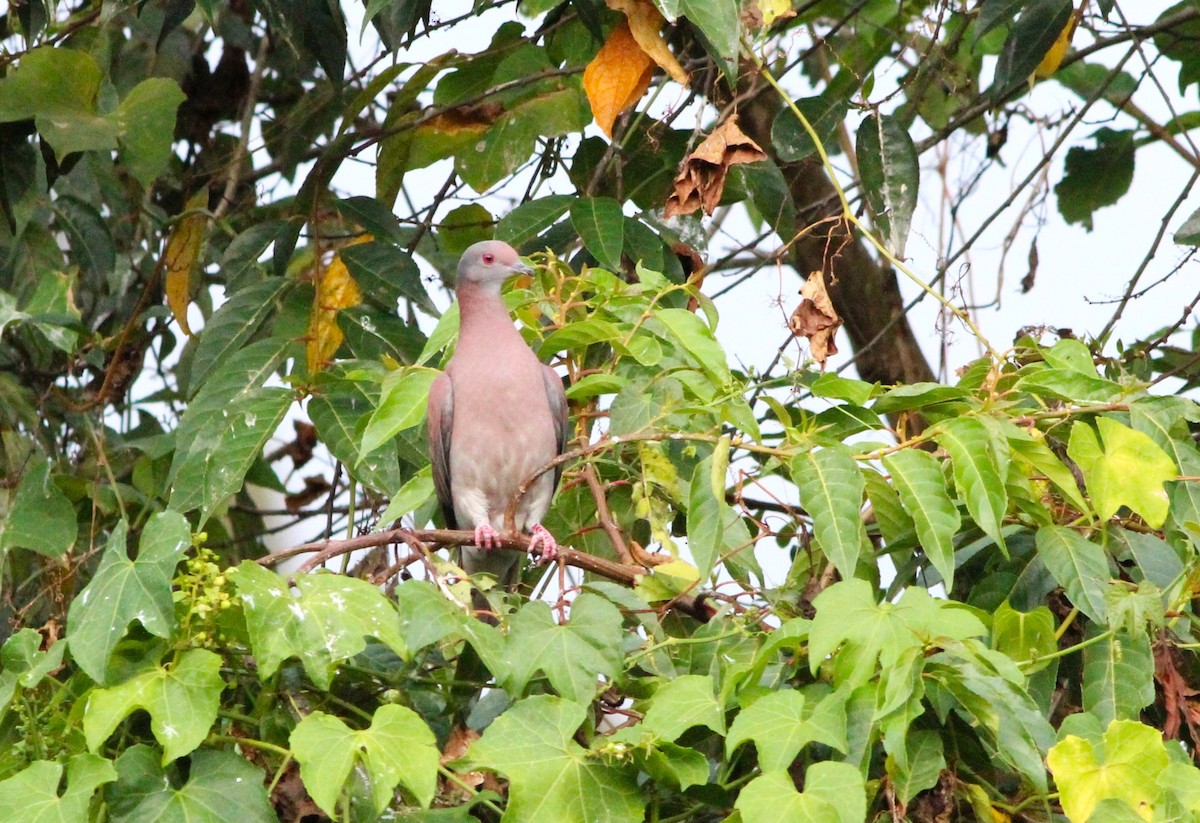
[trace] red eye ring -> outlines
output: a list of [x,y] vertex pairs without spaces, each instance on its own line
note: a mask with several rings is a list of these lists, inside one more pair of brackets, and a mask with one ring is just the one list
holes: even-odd
[[482,255],[482,259],[485,264],[490,264],[494,263],[495,259],[494,255],[490,253],[486,253]]

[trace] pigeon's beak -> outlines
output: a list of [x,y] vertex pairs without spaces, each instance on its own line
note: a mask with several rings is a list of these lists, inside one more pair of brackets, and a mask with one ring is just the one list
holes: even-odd
[[519,259],[517,262],[510,267],[510,269],[513,275],[521,274],[530,275],[534,274],[534,269]]

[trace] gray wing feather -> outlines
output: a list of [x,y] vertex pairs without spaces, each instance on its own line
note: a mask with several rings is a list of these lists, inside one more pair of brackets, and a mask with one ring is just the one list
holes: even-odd
[[451,435],[453,426],[453,385],[448,374],[443,373],[434,382],[430,390],[427,414],[427,434],[435,490],[448,528],[457,529],[450,472]]
[[[553,368],[543,365],[543,380],[554,426],[557,446],[557,455],[561,455],[564,451],[568,437],[568,406],[561,378]],[[564,466],[560,465],[554,469],[554,489],[558,486]]]

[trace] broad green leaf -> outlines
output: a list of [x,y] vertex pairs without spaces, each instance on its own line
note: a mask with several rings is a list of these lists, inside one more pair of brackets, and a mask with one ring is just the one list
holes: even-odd
[[576,198],[570,195],[551,195],[523,203],[500,219],[496,225],[495,238],[504,241],[517,248],[532,240],[552,225],[570,209]]
[[731,757],[737,747],[748,740],[754,742],[760,767],[765,772],[789,768],[802,749],[810,742],[819,742],[843,751],[846,747],[844,712],[841,721],[842,731],[840,737],[822,718],[829,707],[821,708],[828,700],[816,708],[807,704],[805,698],[800,692],[787,688],[765,695],[740,712],[730,728],[725,743],[726,758]]
[[872,404],[872,410],[879,414],[893,414],[897,412],[920,409],[939,404],[962,400],[970,397],[970,392],[961,387],[926,382],[902,385],[888,390]]
[[1082,513],[1090,513],[1091,507],[1081,492],[1073,474],[1043,440],[1019,434],[1008,434],[1008,442],[1014,456],[1018,461],[1027,464],[1034,471],[1046,477],[1075,508]]
[[66,553],[76,541],[78,526],[74,507],[51,477],[51,462],[35,454],[29,461],[7,509],[6,515],[0,525],[0,549],[24,548],[48,557],[59,557]]
[[431,466],[424,466],[398,489],[393,493],[386,509],[380,517],[378,521],[386,527],[403,517],[413,513],[427,502],[434,498],[436,491],[433,481]]
[[688,547],[696,564],[701,579],[707,579],[725,547],[726,524],[733,509],[725,502],[724,488],[725,479],[723,470],[720,479],[720,496],[714,493],[713,475],[714,471],[714,458],[710,456],[697,464],[689,485],[687,516]]
[[276,823],[277,819],[267,796],[263,770],[233,751],[201,749],[192,754],[185,782],[177,766],[161,767],[156,750],[146,745],[136,745],[126,750],[116,761],[118,780],[109,786],[106,793],[111,820],[133,823],[228,823],[235,820],[239,823]]
[[1080,468],[1100,521],[1108,521],[1123,504],[1141,515],[1152,528],[1161,527],[1169,512],[1169,497],[1162,484],[1176,479],[1177,469],[1174,462],[1148,435],[1130,428],[1112,418],[1101,417],[1096,420],[1098,433],[1082,420],[1072,426],[1067,452]]
[[1005,545],[1002,531],[1003,519],[1008,509],[1008,497],[992,440],[984,424],[975,418],[956,418],[940,424],[937,440],[950,455],[955,483],[960,497],[978,526],[1005,551]]
[[624,217],[620,203],[609,197],[578,198],[570,207],[571,222],[589,252],[610,272],[621,272],[621,254],[624,243]]
[[402,483],[399,464],[394,446],[386,443],[379,449],[364,456],[359,449],[358,424],[374,410],[373,399],[357,381],[339,381],[329,386],[324,393],[313,396],[308,402],[307,411],[320,439],[327,447],[332,455],[343,464],[354,478],[376,491],[389,494],[396,490]]
[[905,449],[883,458],[883,465],[891,476],[903,506],[912,518],[922,548],[942,577],[947,591],[952,590],[955,570],[953,538],[961,524],[959,513],[945,489],[945,481],[938,461],[927,452],[917,449]]
[[372,414],[363,433],[360,449],[360,455],[368,455],[406,429],[417,425],[424,420],[430,387],[439,374],[436,370],[423,367],[408,367],[391,373],[384,380],[378,405]]
[[1184,565],[1175,549],[1166,542],[1157,536],[1110,526],[1110,533],[1128,548],[1144,578],[1162,589],[1166,589],[1178,580],[1184,571]]
[[[337,200],[335,206],[342,215],[362,227],[363,231],[371,235],[378,241],[385,241],[384,245],[391,244],[396,253],[404,254],[394,247],[403,245],[407,240],[391,208],[376,198],[360,195]],[[390,67],[379,76],[391,74],[394,67]],[[392,106],[396,106],[396,101],[392,100]]]
[[477,242],[492,239],[495,220],[489,211],[480,203],[470,203],[456,207],[442,218],[438,234],[440,245],[445,252],[453,256],[461,255],[468,247]]
[[[241,286],[236,294],[226,296],[232,301],[248,286],[243,280],[253,281],[254,275],[265,268],[258,262],[267,249],[287,226],[282,220],[269,220],[255,225],[238,234],[228,245],[221,257],[219,266],[223,279],[232,286]],[[281,281],[290,282],[285,278],[277,278]],[[233,326],[238,328],[240,324]]]
[[889,546],[901,540],[908,538],[915,534],[915,526],[911,517],[905,509],[895,488],[878,472],[864,469],[863,474],[868,499],[874,512],[876,523],[883,538],[885,545]]
[[1159,730],[1128,720],[1116,720],[1109,725],[1103,736],[1103,748],[1098,750],[1091,742],[1077,736],[1068,736],[1052,748],[1047,757],[1047,763],[1058,787],[1063,810],[1070,821],[1082,823],[1090,818],[1098,803],[1107,799],[1118,800],[1139,811],[1152,811],[1160,794],[1158,783],[1159,775],[1168,767],[1169,759]]
[[75,329],[78,325],[81,315],[73,300],[73,294],[78,280],[76,276],[55,272],[46,272],[41,275],[36,288],[24,306],[32,326],[38,330],[52,346],[68,353],[74,352],[80,335]]
[[1028,673],[1039,671],[1047,665],[1049,661],[1037,662],[1041,658],[1056,652],[1058,648],[1053,615],[1047,607],[1040,606],[1028,612],[1016,611],[1006,599],[992,615],[991,647],[1009,656],[1015,662],[1035,661],[1023,669]]
[[234,293],[211,317],[200,332],[189,379],[190,386],[196,391],[205,385],[209,376],[254,335],[268,316],[277,310],[279,299],[292,284],[287,278],[271,277]]
[[564,697],[582,704],[591,702],[599,686],[599,677],[610,679],[623,669],[621,617],[616,607],[600,596],[584,593],[576,598],[571,607],[569,621],[563,625],[556,624],[548,604],[539,600],[526,603],[512,619],[505,652],[512,665],[511,678],[505,685],[513,695],[520,695],[537,671],[543,671],[553,687]]
[[[1200,453],[1190,435],[1189,423],[1195,420],[1197,407],[1192,401],[1179,397],[1145,397],[1132,402],[1129,407],[1130,424],[1134,429],[1147,435],[1176,462],[1180,474],[1190,476],[1200,475]],[[1179,531],[1190,532],[1194,529],[1200,530],[1200,483],[1186,481],[1175,481],[1167,485],[1170,502],[1169,519]]]
[[[1133,179],[1135,159],[1134,132],[1101,128],[1095,134],[1096,148],[1073,146],[1066,153],[1063,179],[1055,186],[1059,211],[1067,223],[1080,224],[1090,232],[1093,227],[1093,213],[1100,208],[1116,203],[1128,190]],[[1063,0],[1067,5],[1069,12],[1070,0]]]
[[663,741],[658,741],[643,754],[643,749],[635,749],[635,755],[641,768],[647,772],[653,779],[667,786],[677,787],[679,791],[684,791],[691,786],[704,785],[709,781],[710,767],[708,759],[699,751]]
[[874,223],[886,247],[897,257],[902,257],[918,197],[920,177],[919,159],[909,133],[899,118],[891,115],[876,115],[865,118],[857,131],[856,152],[862,185],[874,217]]
[[976,42],[990,32],[1000,26],[1012,23],[1016,16],[1022,9],[1030,4],[1031,0],[984,0],[980,8],[979,15],[976,21],[975,40]]
[[167,511],[152,516],[143,530],[136,561],[129,559],[126,548],[127,524],[121,520],[111,533],[100,564],[90,582],[71,604],[68,615],[67,634],[72,658],[86,674],[99,684],[106,684],[106,671],[112,651],[125,634],[130,622],[137,620],[150,634],[162,638],[170,638],[175,622],[171,585],[175,568],[183,554],[191,545],[191,530],[187,521],[177,512]]
[[176,121],[176,110],[186,98],[175,80],[162,77],[151,77],[139,83],[122,100],[116,113],[120,137],[120,157],[132,176],[146,188],[168,167]]
[[716,340],[712,329],[696,314],[683,309],[668,308],[657,311],[654,317],[669,329],[674,338],[693,356],[701,368],[721,387],[730,380],[730,372],[724,350]]
[[1031,393],[1040,397],[1048,396],[1069,401],[1087,403],[1097,403],[1108,402],[1120,396],[1123,388],[1115,382],[1100,377],[1095,374],[1082,374],[1076,371],[1046,367],[1044,364],[1036,364],[1022,370],[1023,375],[1017,382],[1014,388]]
[[[93,203],[71,196],[61,196],[54,199],[55,226],[65,234],[69,242],[72,261],[86,273],[98,278],[105,277],[114,270],[116,263],[116,251],[113,235],[105,219]],[[54,51],[68,51],[63,48]]]
[[640,823],[645,816],[644,800],[636,782],[636,769],[609,763],[586,750],[572,739],[589,712],[586,706],[549,695],[539,695],[519,701],[493,722],[468,751],[468,757],[480,766],[498,771],[507,776],[510,782],[508,803],[502,819],[506,823]]
[[939,733],[929,730],[918,730],[910,733],[906,742],[907,750],[907,765],[900,764],[896,758],[887,757],[886,768],[900,802],[907,804],[920,792],[933,787],[938,783],[941,773],[946,767],[942,739]]
[[879,392],[878,384],[869,384],[864,381],[852,379],[828,372],[817,377],[808,387],[815,396],[841,400],[860,406],[864,405]]
[[1105,594],[1110,578],[1107,556],[1103,548],[1072,529],[1060,526],[1047,526],[1038,530],[1036,536],[1038,555],[1056,581],[1063,587],[1072,604],[1094,621],[1101,624],[1106,623],[1107,613]]
[[1182,245],[1200,246],[1200,209],[1198,209],[1179,227],[1173,237],[1173,241],[1177,244]]
[[[1137,719],[1142,709],[1154,702],[1155,696],[1154,672],[1155,664],[1148,637],[1144,631],[1134,633],[1120,631],[1083,649],[1083,708],[1098,718],[1103,726],[1115,720]],[[1102,628],[1094,626],[1089,630],[1089,639],[1099,634]]]
[[301,576],[296,579],[296,593],[291,592],[285,580],[251,561],[245,561],[229,573],[241,597],[251,644],[261,678],[270,677],[287,658],[294,657],[300,660],[309,678],[322,690],[328,690],[336,664],[355,656],[366,647],[366,637],[375,637],[402,657],[407,659],[409,652],[402,636],[399,617],[395,609],[377,588],[364,581],[339,575],[319,573]]
[[663,741],[674,742],[687,730],[696,726],[704,726],[720,735],[725,732],[724,713],[715,696],[715,685],[710,675],[681,675],[666,682],[655,691],[642,722],[642,727]]
[[739,794],[734,807],[740,811],[744,823],[862,823],[866,820],[867,808],[866,788],[861,773],[854,767],[846,763],[825,761],[811,764],[805,772],[804,793],[797,792],[791,776],[784,770],[768,771],[746,785]]
[[92,690],[83,719],[84,732],[89,749],[97,752],[123,720],[138,709],[145,710],[151,717],[151,731],[162,747],[164,764],[190,753],[203,743],[216,719],[221,693],[225,687],[220,671],[223,659],[207,649],[190,649],[182,654],[169,668],[157,667],[111,688]]
[[396,246],[383,242],[374,242],[353,245],[343,249],[338,253],[349,272],[366,295],[390,312],[395,312],[398,299],[405,299],[432,317],[438,317],[440,313],[430,297],[424,285],[419,268],[411,256]]
[[[837,130],[846,118],[851,97],[860,84],[852,71],[843,70],[838,72],[821,94],[795,100],[796,107],[805,117],[828,153],[836,149],[835,139]],[[807,129],[790,107],[785,106],[780,110],[772,124],[771,141],[779,160],[783,162],[796,162],[816,153],[817,147]]]
[[993,84],[988,94],[999,103],[1018,85],[1026,82],[1070,20],[1073,11],[1072,0],[1032,0],[1012,26],[997,61]]
[[395,787],[400,783],[424,806],[428,806],[435,794],[440,753],[433,733],[420,717],[408,707],[388,704],[376,709],[369,729],[351,730],[339,717],[316,711],[303,718],[291,733],[289,742],[306,788],[316,804],[334,818],[338,815],[338,801],[346,782],[356,765],[361,765],[368,775],[375,812],[380,814],[392,800]]
[[432,582],[410,579],[397,586],[394,594],[397,610],[400,616],[401,632],[409,649],[416,651],[438,642],[460,630],[465,625],[476,623],[475,618],[466,616],[462,609],[445,596]]
[[860,469],[847,449],[842,446],[830,446],[800,454],[793,459],[791,466],[792,476],[800,491],[801,503],[813,518],[814,535],[822,550],[836,566],[844,578],[853,578],[861,549],[866,541],[866,533],[860,514],[865,485]]
[[11,823],[78,823],[89,819],[89,808],[93,795],[100,786],[117,779],[117,772],[110,761],[93,754],[85,753],[72,756],[67,765],[66,790],[60,795],[58,791],[63,771],[62,762],[38,760],[0,783],[0,818]]
[[732,0],[678,0],[678,11],[696,26],[710,46],[714,54],[728,64],[732,64],[738,56],[741,27],[738,4]]
[[[11,635],[0,649],[0,670],[7,675],[11,675],[16,683],[25,688],[34,688],[51,672],[61,665],[66,646],[65,640],[57,640],[46,650],[41,650],[43,639],[41,633],[29,628],[22,628]],[[0,701],[0,713],[3,709],[4,701]]]

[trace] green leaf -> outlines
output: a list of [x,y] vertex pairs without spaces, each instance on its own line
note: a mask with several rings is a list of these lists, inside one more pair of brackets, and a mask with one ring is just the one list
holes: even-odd
[[797,792],[791,777],[786,771],[769,771],[747,784],[741,791],[735,804],[745,823],[861,823],[866,820],[867,808],[866,788],[862,776],[856,768],[846,763],[825,761],[811,764],[805,772],[804,793]]
[[1165,521],[1170,509],[1169,495],[1162,485],[1177,478],[1177,469],[1173,460],[1147,435],[1108,417],[1101,417],[1096,420],[1098,433],[1083,421],[1072,425],[1067,454],[1075,461],[1083,475],[1097,514],[1102,521],[1108,521],[1123,504],[1141,515],[1152,528],[1159,528]]
[[[837,129],[846,120],[850,98],[858,84],[851,71],[843,70],[837,74],[821,94],[796,100],[795,104],[813,129],[822,146],[830,153],[834,152]],[[779,160],[786,163],[797,162],[816,153],[817,147],[812,136],[790,107],[784,106],[776,116],[772,126],[771,141]]]
[[739,745],[748,740],[754,742],[760,767],[765,772],[789,768],[804,747],[811,742],[819,742],[842,751],[846,750],[844,710],[841,720],[841,735],[836,734],[836,723],[833,729],[823,723],[824,717],[819,712],[827,711],[828,697],[818,709],[808,704],[800,692],[790,689],[783,689],[765,695],[740,712],[730,728],[725,743],[726,758],[730,758]]
[[874,223],[886,247],[897,257],[902,257],[918,197],[920,177],[919,159],[910,135],[899,118],[890,115],[868,116],[859,127],[856,139],[856,152],[862,185],[874,218]]
[[[7,675],[11,675],[16,683],[25,688],[34,688],[51,672],[61,665],[67,642],[58,639],[45,651],[41,650],[43,639],[40,633],[30,628],[22,628],[10,636],[4,643],[0,653],[0,669]],[[0,713],[3,713],[3,701],[0,701]]]
[[818,376],[808,387],[815,396],[846,401],[857,406],[863,406],[879,392],[878,385],[844,377],[840,375],[829,372]]
[[[1103,726],[1115,720],[1137,719],[1143,709],[1153,703],[1155,698],[1155,663],[1148,636],[1143,632],[1119,631],[1083,649],[1083,683],[1082,692],[1084,709],[1097,717]],[[1090,640],[1103,631],[1099,626],[1091,626],[1088,635]]]
[[1108,562],[1104,549],[1072,529],[1060,526],[1047,526],[1038,530],[1036,537],[1038,555],[1055,580],[1063,587],[1072,604],[1094,621],[1101,624],[1106,623],[1107,609],[1105,594],[1110,578]]
[[373,399],[358,381],[338,381],[324,393],[312,397],[307,404],[307,412],[320,438],[332,455],[344,465],[355,479],[376,491],[389,494],[399,487],[402,481],[395,448],[389,445],[365,455],[359,451],[358,425],[374,410]]
[[956,418],[940,424],[937,440],[950,455],[955,483],[960,497],[978,526],[1005,551],[1005,544],[1001,529],[1008,504],[1008,498],[993,443],[984,424],[975,418]]
[[438,235],[441,247],[447,253],[454,256],[460,255],[471,245],[480,241],[492,239],[495,220],[490,212],[479,203],[469,203],[457,207],[445,215],[441,222]]
[[294,284],[286,278],[271,277],[234,293],[210,318],[199,335],[198,342],[192,362],[189,384],[195,391],[204,386],[209,376],[256,333],[265,319],[277,310],[279,301],[287,290]]
[[384,381],[378,406],[372,414],[363,433],[360,451],[361,455],[369,455],[404,430],[417,425],[424,421],[430,388],[440,372],[424,367],[408,367],[389,373]]
[[888,757],[886,763],[887,772],[890,777],[898,799],[905,804],[909,803],[918,793],[936,786],[942,772],[946,767],[942,739],[939,733],[929,730],[918,730],[910,733],[906,739],[907,757],[907,765],[901,765],[896,758]]
[[732,64],[738,58],[741,29],[738,4],[732,0],[678,0],[678,11],[695,25],[710,46],[713,53],[727,64]]
[[1029,392],[1040,397],[1049,396],[1068,401],[1088,403],[1100,403],[1112,401],[1122,394],[1122,387],[1116,383],[1097,376],[1094,371],[1090,375],[1064,369],[1048,368],[1040,364],[1022,369],[1022,376],[1017,382],[1014,389]]
[[116,266],[116,253],[113,236],[104,218],[93,204],[71,196],[61,196],[54,199],[55,225],[67,235],[71,251],[71,259],[87,273],[99,279],[107,276]]
[[75,542],[78,531],[75,508],[52,479],[50,461],[35,454],[31,459],[17,487],[0,528],[0,549],[25,548],[47,557],[59,557],[66,553]]
[[[1041,658],[1055,653],[1058,649],[1053,615],[1047,607],[1041,605],[1029,612],[1016,611],[1006,600],[993,612],[991,646],[995,649],[1007,655],[1016,662],[1037,661]],[[1045,668],[1049,660],[1022,668],[1030,674]]]
[[668,681],[656,690],[643,719],[642,727],[663,741],[674,742],[686,731],[697,726],[704,726],[720,735],[725,732],[724,713],[714,693],[715,687],[711,675],[681,675]]
[[714,494],[714,459],[711,455],[697,464],[690,481],[687,508],[687,523],[688,547],[696,564],[701,579],[707,579],[725,546],[725,526],[733,509],[725,501],[724,489],[725,479],[723,470],[720,477],[720,495]]
[[413,512],[435,497],[436,492],[432,477],[432,466],[425,466],[405,482],[392,496],[387,507],[379,519],[380,524],[390,524]]
[[118,107],[116,114],[120,132],[120,157],[131,175],[146,188],[167,168],[176,124],[176,110],[186,98],[175,80],[161,77],[153,77],[142,81],[127,94]]
[[1011,28],[998,59],[992,86],[988,94],[999,103],[1018,85],[1027,81],[1068,23],[1073,12],[1072,0],[1033,0]]
[[[394,253],[399,251],[394,247],[404,245],[408,239],[400,227],[396,217],[391,208],[376,198],[361,195],[336,200],[335,206],[342,215],[361,226],[364,231],[372,235],[378,241],[384,241],[381,245],[392,246]],[[393,69],[401,67],[395,66],[383,71],[380,76],[394,75]],[[392,100],[392,106],[396,107],[396,101]]]
[[67,765],[66,789],[60,797],[58,790],[62,778],[63,766],[60,762],[38,760],[0,783],[0,818],[13,823],[78,823],[89,819],[89,808],[93,795],[100,786],[117,779],[117,772],[110,761],[93,754],[84,753],[71,757]]
[[289,656],[299,659],[309,677],[319,689],[328,690],[335,665],[360,653],[366,646],[365,637],[375,637],[403,658],[409,657],[397,612],[378,589],[365,581],[333,574],[317,573],[297,577],[295,594],[284,579],[251,561],[245,561],[229,573],[241,597],[251,644],[256,658],[260,677],[269,678]]
[[585,706],[548,695],[539,695],[518,702],[493,722],[469,750],[468,757],[481,766],[506,774],[510,782],[508,802],[503,819],[523,823],[640,823],[644,818],[644,801],[636,781],[636,769],[610,764],[581,747],[573,738],[589,712]]
[[1135,156],[1134,132],[1102,128],[1095,133],[1096,148],[1071,147],[1066,154],[1063,178],[1055,187],[1060,213],[1068,223],[1083,225],[1089,232],[1094,228],[1092,216],[1097,209],[1116,203],[1128,190],[1133,179]]
[[669,308],[658,310],[653,316],[670,330],[671,335],[681,344],[718,386],[724,386],[731,378],[727,360],[724,350],[716,340],[713,329],[695,313],[682,309]]
[[1036,439],[1014,427],[1008,434],[1008,443],[1017,461],[1028,465],[1032,470],[1046,477],[1075,508],[1082,513],[1090,513],[1091,507],[1081,492],[1073,474],[1042,439]]
[[409,579],[397,586],[394,594],[403,636],[407,646],[414,652],[441,641],[468,625],[473,627],[476,622],[474,618],[465,616],[462,609],[441,593],[437,586],[428,581]]
[[624,243],[624,219],[621,204],[609,197],[578,198],[570,207],[571,222],[586,247],[602,266],[613,272],[621,272],[621,254]]
[[526,202],[511,211],[499,220],[495,229],[495,238],[518,248],[535,238],[552,225],[570,209],[577,199],[570,195],[549,195],[549,196]]
[[895,489],[882,475],[875,471],[863,470],[863,477],[865,481],[867,496],[875,515],[876,522],[885,545],[889,546],[899,541],[910,538],[915,532],[915,526],[910,515],[906,512]]
[[872,410],[881,415],[888,415],[903,411],[915,410],[968,398],[971,392],[959,386],[945,386],[940,384],[927,382],[903,385],[887,390],[872,406]]
[[1188,217],[1186,221],[1182,224],[1173,236],[1173,241],[1177,244],[1181,245],[1200,246],[1200,209]]
[[68,353],[74,352],[79,338],[78,328],[81,315],[73,300],[73,294],[78,278],[72,275],[56,272],[46,272],[41,275],[34,292],[29,298],[24,308],[32,325],[41,333],[52,346]]
[[432,317],[438,317],[440,313],[425,289],[418,266],[409,254],[391,244],[382,242],[372,242],[347,247],[340,251],[339,255],[349,272],[365,293],[381,306],[391,312],[395,312],[398,299],[404,298]]
[[571,607],[569,621],[563,625],[556,624],[548,603],[540,601],[527,602],[513,618],[505,652],[512,665],[510,679],[504,685],[514,695],[521,694],[530,680],[539,670],[545,673],[551,684],[562,696],[579,703],[590,703],[599,686],[599,677],[610,679],[622,670],[623,659],[621,651],[622,634],[620,613],[610,602],[596,595],[583,593],[576,598]]
[[1103,736],[1103,746],[1099,750],[1089,740],[1069,735],[1052,748],[1046,759],[1057,784],[1064,813],[1071,821],[1085,821],[1091,818],[1097,804],[1106,799],[1119,800],[1135,810],[1153,810],[1159,795],[1158,778],[1169,764],[1169,758],[1158,730],[1134,721],[1118,720],[1110,724]]
[[392,800],[395,787],[400,783],[426,808],[435,794],[440,754],[434,734],[417,714],[407,707],[396,705],[384,705],[376,710],[369,729],[354,731],[335,716],[316,711],[303,718],[291,733],[290,746],[300,768],[305,787],[317,805],[334,818],[338,816],[338,801],[346,782],[356,765],[361,765],[368,775],[375,812],[380,814]]
[[107,799],[112,820],[133,823],[224,823],[235,820],[239,823],[278,823],[267,796],[262,769],[235,752],[203,749],[192,754],[185,782],[176,765],[163,770],[156,751],[148,745],[136,745],[126,750],[117,760],[118,781],[107,789]]
[[953,538],[961,525],[959,513],[946,491],[940,464],[931,454],[919,449],[905,449],[883,458],[883,465],[891,476],[905,510],[911,515],[922,548],[942,577],[947,591],[952,590],[955,570]]
[[1000,26],[1012,23],[1018,13],[1024,8],[1030,4],[1031,0],[984,0],[976,22],[975,39],[976,43],[987,34]]
[[168,511],[152,516],[143,530],[136,561],[130,560],[126,551],[127,523],[121,520],[111,533],[103,556],[92,580],[72,602],[68,613],[67,634],[72,658],[86,674],[99,684],[106,683],[106,669],[113,649],[124,636],[130,622],[136,620],[153,636],[169,639],[175,623],[171,584],[175,568],[182,555],[191,545],[191,529],[185,518],[176,512]]
[[822,550],[836,566],[844,578],[853,578],[861,549],[867,539],[860,512],[865,486],[859,467],[848,450],[842,446],[831,446],[797,455],[791,463],[792,476],[799,489],[802,504],[812,517],[814,535]]
[[151,730],[163,749],[163,763],[169,762],[190,753],[203,743],[217,715],[221,693],[225,687],[220,671],[223,659],[207,649],[190,649],[182,654],[170,668],[157,667],[116,686],[91,692],[83,719],[84,733],[89,749],[97,752],[125,717],[139,709],[145,710],[151,717]]

